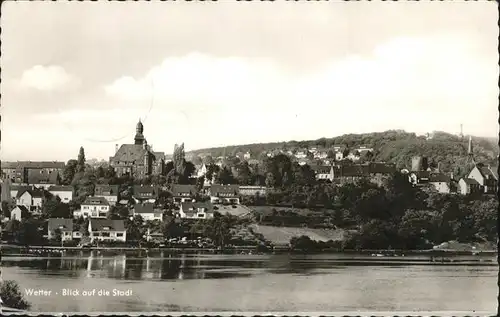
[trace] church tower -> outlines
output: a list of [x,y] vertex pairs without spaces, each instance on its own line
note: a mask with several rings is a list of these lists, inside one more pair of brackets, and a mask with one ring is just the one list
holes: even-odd
[[143,134],[144,128],[142,123],[140,119],[136,126],[136,134],[134,140],[136,145],[142,145],[145,143],[145,139]]

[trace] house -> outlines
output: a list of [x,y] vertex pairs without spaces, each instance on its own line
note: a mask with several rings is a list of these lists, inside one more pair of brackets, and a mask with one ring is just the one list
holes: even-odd
[[155,203],[158,198],[159,190],[156,186],[151,186],[137,185],[133,187],[133,197],[137,204],[138,203],[148,202],[151,203]]
[[40,213],[44,199],[44,194],[42,190],[36,188],[30,189],[32,188],[23,188],[17,192],[16,199],[16,205],[23,205],[27,207],[31,212],[36,213]]
[[242,196],[253,196],[257,195],[261,196],[265,196],[267,192],[267,188],[263,186],[239,186],[239,191]]
[[206,175],[208,171],[206,164],[202,164],[201,166],[197,167],[197,177],[201,177]]
[[335,154],[335,160],[338,161],[342,160],[344,159],[343,154],[344,153],[340,151],[336,151]]
[[459,182],[458,183],[458,190],[460,194],[464,195],[480,193],[481,191],[481,184],[476,180],[472,178],[461,178]]
[[210,202],[217,204],[222,204],[226,203],[231,204],[240,204],[239,191],[239,185],[214,185],[216,184],[210,186]]
[[429,179],[428,183],[433,187],[440,193],[445,193],[447,194],[451,192],[451,182],[452,178],[449,176],[442,173],[432,173],[429,178]]
[[95,185],[94,197],[101,197],[106,199],[110,205],[116,205],[119,198],[119,186],[117,185]]
[[314,165],[310,167],[315,173],[316,180],[320,181],[324,181],[328,180],[332,182],[334,178],[334,170],[333,166],[315,165]]
[[72,186],[50,186],[48,189],[49,193],[60,198],[62,203],[69,203],[73,198],[73,196],[74,190]]
[[480,163],[476,164],[467,177],[467,178],[476,180],[480,184],[482,192],[486,194],[496,194],[498,185],[498,180],[497,169],[490,166],[486,166]]
[[173,198],[174,203],[178,203],[189,202],[193,201],[197,193],[197,188],[193,185],[189,185],[173,184],[171,190]]
[[29,169],[27,179],[27,184],[33,186],[37,188],[48,190],[52,186],[56,186],[59,182],[59,173],[56,171],[48,171],[44,169]]
[[52,239],[56,238],[57,233],[55,232],[60,229],[61,239],[63,241],[71,241],[73,238],[73,223],[72,219],[54,218],[49,218],[48,221],[48,239]]
[[90,235],[91,242],[98,241],[117,241],[126,242],[126,232],[125,225],[123,220],[92,219],[90,219],[89,224],[88,230]]
[[165,238],[163,233],[160,231],[150,230],[152,229],[148,228],[146,234],[146,240],[147,242],[160,243],[165,242]]
[[156,220],[163,221],[163,211],[154,208],[154,204],[150,203],[139,203],[134,205],[133,214],[134,217],[138,215],[139,215],[146,221],[152,221]]
[[124,144],[117,148],[114,156],[109,158],[110,166],[114,169],[117,176],[129,175],[130,176],[139,179],[163,171],[165,167],[164,154],[160,152],[153,152],[152,147],[148,145],[143,133],[144,129],[143,125],[139,119],[139,121],[136,126],[136,132],[134,140],[134,144]]
[[188,219],[208,219],[213,218],[214,214],[213,204],[209,202],[184,202],[186,203],[181,203],[179,213],[181,218]]
[[81,210],[73,212],[74,217],[78,217],[82,216],[85,218],[89,217],[92,218],[106,218],[110,210],[110,206],[108,202],[105,198],[101,197],[87,197],[85,201],[81,205]]
[[431,176],[431,172],[430,171],[426,171],[420,170],[422,171],[417,171],[411,172],[409,176],[410,180],[411,183],[415,186],[421,186],[429,183],[429,181]]
[[251,153],[247,151],[248,152],[244,153],[243,158],[245,160],[249,160],[251,157]]
[[10,219],[12,220],[16,220],[20,221],[23,219],[27,218],[30,213],[30,211],[27,206],[22,205],[18,205],[13,209],[11,210],[11,214]]

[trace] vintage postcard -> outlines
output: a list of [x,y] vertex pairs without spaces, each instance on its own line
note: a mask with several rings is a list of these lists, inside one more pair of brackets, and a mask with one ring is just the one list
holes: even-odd
[[498,6],[496,2],[240,1],[86,2],[51,1],[2,3],[1,36],[1,257],[0,306],[3,314],[254,315],[495,315],[497,310],[498,116]]

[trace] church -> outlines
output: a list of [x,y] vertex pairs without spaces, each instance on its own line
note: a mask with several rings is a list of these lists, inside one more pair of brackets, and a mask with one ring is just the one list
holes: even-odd
[[118,145],[114,156],[110,157],[110,166],[113,167],[118,177],[126,175],[139,179],[152,175],[159,175],[163,174],[165,166],[165,154],[162,152],[154,152],[152,146],[148,145],[143,133],[144,131],[144,127],[140,119],[136,126],[136,132],[134,140],[134,144],[122,144],[118,149]]

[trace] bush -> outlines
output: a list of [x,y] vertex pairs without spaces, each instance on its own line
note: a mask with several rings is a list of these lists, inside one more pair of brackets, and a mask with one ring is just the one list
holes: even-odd
[[12,308],[24,310],[29,309],[31,305],[27,301],[24,297],[17,282],[12,280],[9,280],[1,282],[0,287],[0,298],[2,299],[5,306]]

